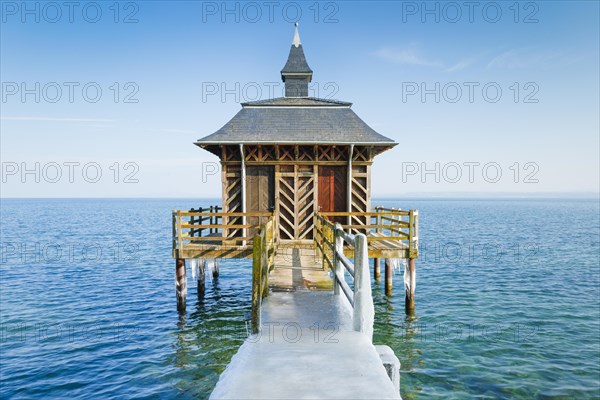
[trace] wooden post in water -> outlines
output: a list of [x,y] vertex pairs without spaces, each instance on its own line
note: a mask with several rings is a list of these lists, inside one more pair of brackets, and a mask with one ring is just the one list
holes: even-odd
[[218,279],[220,271],[219,270],[219,265],[216,258],[212,261],[214,262],[214,268],[212,272],[213,280],[215,281]]
[[198,297],[200,298],[204,297],[205,291],[205,277],[206,261],[205,259],[201,259],[197,261],[199,262],[199,267],[197,279],[197,287]]
[[256,235],[253,239],[253,258],[252,281],[252,303],[251,326],[251,330],[253,334],[259,333],[260,327],[260,309],[262,292],[261,287],[261,283],[262,279],[261,275],[262,239],[260,235]]
[[409,284],[405,289],[406,293],[405,298],[405,310],[408,315],[414,313],[415,305],[414,303],[415,299],[416,277],[416,259],[411,258],[408,260],[409,276],[410,281]]
[[380,279],[381,272],[380,269],[380,259],[378,258],[374,258],[374,279],[377,281],[381,280]]
[[392,277],[393,269],[390,258],[386,258],[385,261],[385,293],[388,297],[392,295]]
[[418,256],[418,211],[410,210],[409,213],[409,247],[408,274],[409,282],[405,283],[405,310],[408,315],[414,314],[415,304],[416,274],[416,259]]
[[176,261],[176,269],[175,273],[177,306],[178,312],[185,312],[186,308],[187,285],[186,278],[185,259],[177,258]]
[[339,296],[340,292],[340,286],[338,282],[337,277],[344,277],[344,267],[342,262],[337,255],[338,254],[344,255],[344,240],[342,235],[337,231],[342,229],[341,224],[336,222],[333,229],[333,234],[335,246],[334,259],[334,266],[335,264],[334,273],[334,294]]

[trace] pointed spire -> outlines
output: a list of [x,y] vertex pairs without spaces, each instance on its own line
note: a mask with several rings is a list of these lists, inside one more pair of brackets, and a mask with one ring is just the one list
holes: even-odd
[[296,22],[295,25],[295,31],[292,44],[297,48],[301,45],[298,29],[298,22]]
[[294,36],[287,62],[281,72],[282,79],[285,84],[285,93],[286,97],[308,97],[308,84],[312,79],[312,71],[308,65],[305,57],[302,44],[301,45],[298,29],[298,24],[296,21]]

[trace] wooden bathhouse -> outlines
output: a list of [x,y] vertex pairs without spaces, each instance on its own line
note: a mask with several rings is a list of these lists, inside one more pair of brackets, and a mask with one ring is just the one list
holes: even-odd
[[[280,75],[286,89],[284,97],[242,103],[239,112],[219,130],[196,141],[195,145],[217,156],[221,161],[222,191],[222,204],[202,209],[173,211],[173,257],[177,259],[178,293],[184,288],[185,260],[195,261],[218,258],[253,257],[267,248],[267,255],[257,262],[267,265],[261,273],[267,282],[278,250],[284,245],[311,248],[322,256],[322,269],[329,270],[338,260],[334,248],[336,229],[350,235],[361,233],[366,235],[368,242],[368,257],[376,259],[374,275],[379,276],[379,258],[414,260],[417,256],[417,211],[371,208],[371,166],[377,155],[398,145],[393,140],[375,131],[352,110],[352,102],[309,97],[309,85],[313,77],[313,70],[309,67],[296,25],[292,45]],[[268,285],[261,281],[261,292],[268,292]],[[344,252],[351,254],[351,246],[345,246]],[[391,266],[388,284],[391,292]],[[257,250],[257,237],[261,247]]]
[[[318,212],[366,212],[371,210],[371,166],[376,155],[398,144],[373,130],[351,109],[353,103],[309,97],[307,92],[314,73],[309,66],[296,28],[288,59],[280,74],[285,86],[285,97],[242,103],[242,109],[218,131],[197,141],[196,145],[218,156],[222,166],[222,203],[224,212],[275,212],[280,240],[313,241],[314,215]],[[256,218],[250,218],[246,223],[255,224]],[[346,218],[337,218],[341,222],[346,222]],[[235,235],[243,235],[240,230]],[[359,219],[356,223],[365,223]]]

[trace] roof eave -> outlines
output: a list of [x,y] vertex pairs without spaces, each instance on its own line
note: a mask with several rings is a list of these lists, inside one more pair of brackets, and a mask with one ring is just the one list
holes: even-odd
[[200,140],[193,143],[196,145],[202,147],[202,146],[219,145],[246,144],[275,145],[280,144],[285,145],[296,144],[303,145],[312,144],[310,145],[319,144],[323,144],[330,145],[334,144],[341,145],[361,145],[380,146],[393,147],[399,144],[395,142],[343,142],[332,140],[334,141],[292,141],[294,140],[286,141],[258,141],[254,140],[246,141],[200,141]]

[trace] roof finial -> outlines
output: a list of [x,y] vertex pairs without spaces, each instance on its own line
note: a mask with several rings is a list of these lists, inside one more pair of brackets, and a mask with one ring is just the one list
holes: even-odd
[[295,31],[292,44],[296,47],[296,48],[300,46],[301,43],[300,40],[298,29],[298,22],[295,22]]

